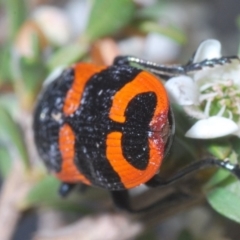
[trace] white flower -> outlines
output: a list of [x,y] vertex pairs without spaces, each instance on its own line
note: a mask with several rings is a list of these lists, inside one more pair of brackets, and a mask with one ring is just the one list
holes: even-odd
[[[172,101],[183,106],[183,108],[187,114],[197,119],[197,121],[187,132],[186,137],[205,139],[221,137],[231,134],[234,134],[240,137],[240,62],[236,59],[232,59],[231,62],[222,65],[218,64],[213,67],[206,67],[188,76],[181,76],[170,79],[165,86],[169,94]],[[203,42],[198,48],[193,60],[194,63],[200,62],[207,59],[221,58],[221,45],[219,41],[210,39]]]

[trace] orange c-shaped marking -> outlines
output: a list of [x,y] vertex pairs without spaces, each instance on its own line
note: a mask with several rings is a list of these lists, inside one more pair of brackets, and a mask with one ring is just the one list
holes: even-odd
[[72,183],[79,182],[79,181],[89,185],[91,184],[89,180],[83,175],[80,173],[76,166],[74,161],[75,151],[75,136],[73,131],[69,125],[68,124],[64,124],[61,128],[59,134],[59,148],[61,153],[62,159],[61,171],[57,173],[56,174],[57,177],[64,182]]
[[[136,76],[134,80],[128,83],[116,93],[112,101],[112,106],[110,110],[109,117],[113,120],[117,122],[124,123],[126,119],[124,115],[126,109],[130,101],[138,94],[146,92],[152,92],[156,93],[157,99],[157,104],[150,126],[156,121],[157,116],[158,120],[163,122],[166,121],[167,114],[169,109],[169,103],[167,93],[162,83],[153,75],[145,71],[143,71]],[[160,129],[154,129],[155,131]],[[161,115],[162,119],[159,118]],[[158,125],[161,127],[161,124]]]
[[95,74],[106,68],[105,66],[97,66],[92,64],[86,63],[79,63],[74,66],[74,74],[75,74],[73,83],[71,87],[68,91],[66,95],[64,104],[63,109],[64,114],[67,116],[75,112],[79,106],[81,101],[85,86],[89,79]]
[[149,162],[145,170],[141,170],[137,169],[130,164],[123,156],[121,143],[122,133],[120,132],[113,132],[108,134],[106,142],[107,146],[106,156],[111,165],[116,173],[120,176],[121,180],[125,187],[125,188],[129,189],[137,186],[148,181],[158,170],[161,164],[163,157],[164,147],[164,143],[161,144],[157,141],[163,141],[159,138],[154,140],[149,139],[149,147],[150,151],[149,158]]

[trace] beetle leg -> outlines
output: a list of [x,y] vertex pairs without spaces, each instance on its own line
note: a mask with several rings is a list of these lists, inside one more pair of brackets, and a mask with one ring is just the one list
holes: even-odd
[[124,210],[131,213],[143,213],[152,210],[156,211],[156,208],[160,208],[165,209],[176,204],[179,204],[180,201],[184,202],[191,198],[192,198],[192,196],[184,192],[180,191],[176,191],[173,193],[169,194],[158,200],[149,205],[138,208],[136,208],[136,204],[132,204],[129,194],[127,190],[122,190],[124,191],[111,191],[111,195],[115,206],[122,210]]
[[185,72],[186,73],[193,73],[197,71],[201,70],[205,68],[212,68],[219,65],[222,65],[230,63],[234,60],[240,60],[238,56],[223,56],[223,57],[211,59],[207,59],[200,62],[195,62],[197,63],[190,62],[184,66]]
[[63,182],[63,184],[62,182],[59,188],[59,193],[62,197],[66,197],[73,189],[76,185],[76,184],[71,183],[67,183]]
[[136,57],[130,56],[119,56],[114,59],[114,63],[112,64],[119,65],[136,65],[136,67],[141,67],[139,68],[145,69],[149,71],[154,74],[163,78],[163,80],[166,79],[176,76],[180,75],[185,74],[185,70],[183,66],[179,65],[163,65],[159,64],[149,61],[144,60]]
[[240,180],[240,168],[238,164],[233,164],[226,160],[221,160],[213,158],[207,158],[193,163],[182,169],[176,173],[171,177],[168,179],[163,179],[157,175],[156,175],[151,179],[147,182],[145,184],[150,187],[162,187],[173,183],[181,179],[187,175],[208,167],[217,167],[225,169]]
[[[228,171],[235,176],[240,180],[240,169],[239,165],[230,163],[229,161],[225,161],[213,158],[208,158],[195,162],[184,168],[178,172],[168,179],[163,179],[157,175],[156,175],[151,179],[147,182],[145,184],[150,187],[163,187],[171,184],[175,182],[192,173],[208,167],[217,167],[222,168]],[[131,200],[129,194],[127,190],[121,191],[111,191],[111,195],[114,202],[117,207],[132,213],[139,213],[143,212],[148,211],[167,202],[170,204],[174,200],[179,196],[184,199],[189,197],[188,194],[180,191],[166,196],[164,198],[157,201],[147,206],[137,209],[132,206]]]
[[133,211],[131,207],[130,199],[129,194],[127,190],[123,190],[119,191],[112,191],[110,192],[111,194],[112,199],[116,207],[118,207],[120,209],[125,210],[129,212],[132,212]]

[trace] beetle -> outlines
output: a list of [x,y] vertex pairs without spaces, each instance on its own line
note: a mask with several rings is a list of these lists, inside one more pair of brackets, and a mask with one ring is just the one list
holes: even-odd
[[240,178],[240,169],[238,165],[210,157],[194,162],[190,165],[180,170],[168,179],[162,179],[158,173],[162,163],[172,145],[174,133],[174,118],[169,102],[167,93],[161,80],[167,80],[171,77],[200,70],[205,67],[212,67],[218,64],[224,64],[236,57],[222,57],[218,59],[205,60],[199,63],[190,62],[182,66],[177,65],[167,66],[154,63],[130,56],[118,56],[111,66],[99,66],[89,63],[78,63],[64,70],[43,88],[36,105],[33,120],[34,137],[37,149],[47,168],[59,178],[62,183],[59,191],[62,196],[67,195],[76,184],[80,183],[102,188],[110,191],[114,202],[117,206],[130,212],[141,212],[152,208],[156,203],[137,209],[132,206],[129,195],[128,190],[144,184],[150,187],[166,186],[178,180],[191,173],[206,167],[213,166],[223,168]]

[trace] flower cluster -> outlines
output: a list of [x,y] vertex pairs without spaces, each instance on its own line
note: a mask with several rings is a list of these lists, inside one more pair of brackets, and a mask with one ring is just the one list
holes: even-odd
[[[186,133],[187,137],[203,139],[207,139],[221,137],[231,134],[234,134],[240,137],[240,63],[238,59],[232,59],[229,63],[223,64],[217,64],[211,67],[204,67],[200,70],[186,76],[180,76],[172,78],[165,85],[172,101],[182,106],[185,112],[190,116],[198,120],[196,122]],[[193,59],[193,63],[197,63],[207,59],[221,58],[221,45],[219,41],[210,39],[205,41],[199,46]]]

